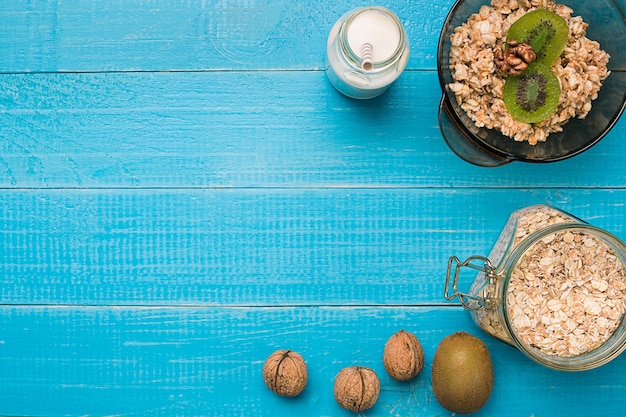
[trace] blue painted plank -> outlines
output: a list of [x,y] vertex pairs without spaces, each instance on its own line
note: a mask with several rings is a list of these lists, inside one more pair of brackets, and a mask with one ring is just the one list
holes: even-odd
[[[0,415],[27,416],[67,415],[348,416],[332,400],[332,379],[341,367],[358,363],[375,368],[382,377],[383,393],[372,415],[449,415],[434,401],[428,374],[437,343],[454,330],[468,330],[485,338],[494,356],[497,382],[492,399],[479,415],[587,415],[624,416],[625,358],[584,374],[563,374],[538,367],[514,350],[483,335],[458,306],[441,300],[447,256],[487,254],[511,210],[530,204],[550,202],[626,239],[625,198],[626,175],[622,159],[626,125],[623,119],[602,143],[574,160],[543,166],[514,164],[495,170],[478,169],[458,160],[444,145],[437,129],[436,110],[440,94],[435,71],[436,36],[451,2],[386,2],[406,24],[413,46],[408,69],[388,95],[365,103],[342,98],[327,82],[322,71],[327,31],[343,12],[366,2],[229,0],[69,1],[0,1],[0,278]],[[263,386],[260,376],[263,360],[272,351],[286,346],[302,352],[309,363],[310,383],[303,396],[291,401],[276,397]],[[426,349],[427,368],[413,386],[396,383],[385,375],[379,359],[385,339],[401,327],[417,333]]]
[[441,95],[435,71],[405,73],[387,94],[375,100],[360,102],[344,98],[329,84],[323,72],[297,72],[272,71],[262,72],[0,75],[0,188],[91,187],[397,187],[527,187],[529,177],[534,187],[626,187],[626,172],[623,168],[622,138],[626,136],[626,122],[622,119],[604,140],[586,153],[564,162],[545,165],[514,164],[493,170],[475,167],[459,159],[448,149],[440,135],[437,122],[437,106]]
[[448,256],[488,255],[510,213],[518,208],[537,203],[554,204],[626,240],[625,190],[549,189],[406,189],[233,189],[191,190],[32,190],[4,191],[0,196],[0,304],[171,305],[204,305],[221,306],[252,305],[408,305],[441,303]]
[[[182,2],[174,0],[131,1],[117,0],[104,2],[93,0],[56,1],[37,0],[33,1],[0,1],[0,54],[3,58],[0,72],[209,70],[234,69],[291,69],[308,70],[324,68],[327,36],[334,22],[344,13],[354,8],[372,4],[365,0],[328,2],[323,0],[303,1],[277,0],[193,0]],[[425,0],[411,1],[388,0],[379,4],[394,11],[405,25],[412,45],[409,69],[435,68],[437,37],[449,8],[453,4],[452,0],[434,3]]]
[[[378,403],[365,414],[380,416],[451,416],[434,399],[430,379],[431,365],[437,345],[446,335],[462,330],[475,334],[487,343],[494,365],[495,383],[491,398],[475,416],[557,416],[623,416],[626,391],[626,355],[603,367],[583,373],[567,373],[552,371],[535,364],[514,349],[486,335],[471,323],[468,314],[459,308],[398,307],[314,308],[152,308],[16,307],[2,306],[0,310],[0,415],[41,416],[238,416],[348,416],[355,415],[339,408],[333,397],[332,384],[337,373],[345,366],[358,365],[372,367],[380,377],[382,388]],[[284,348],[300,351],[307,363],[310,381],[302,395],[292,399],[278,397],[264,386],[261,373],[264,360],[272,351]],[[402,328],[417,334],[425,352],[425,368],[412,384],[395,382],[386,373],[381,361],[384,344],[389,336]]]

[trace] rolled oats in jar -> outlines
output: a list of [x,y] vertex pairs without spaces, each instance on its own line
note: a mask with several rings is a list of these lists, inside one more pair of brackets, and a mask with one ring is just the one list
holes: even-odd
[[[516,347],[536,362],[551,368],[570,371],[578,371],[591,369],[609,362],[626,349],[626,245],[616,237],[558,209],[542,205],[536,205],[517,210],[511,215],[488,257],[474,256],[462,262],[457,257],[450,257],[445,292],[446,299],[459,298],[464,307],[469,310],[475,323],[484,331],[497,338]],[[468,293],[458,291],[459,275],[464,267],[479,271]]]

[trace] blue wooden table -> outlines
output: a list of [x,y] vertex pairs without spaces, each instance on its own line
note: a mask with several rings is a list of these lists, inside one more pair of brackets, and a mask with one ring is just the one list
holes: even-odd
[[[495,387],[488,403],[477,416],[623,416],[626,411],[626,355],[596,370],[571,374],[546,369],[482,332],[458,303],[444,301],[443,288],[448,256],[487,255],[512,210],[536,203],[552,204],[626,239],[626,122],[622,118],[606,138],[587,152],[569,160],[545,165],[513,163],[495,170],[473,166],[457,158],[442,140],[436,119],[440,92],[436,69],[436,39],[453,0],[383,1],[405,24],[412,47],[407,69],[390,91],[375,100],[357,101],[342,97],[329,83],[324,72],[327,31],[347,10],[372,3],[363,1],[223,0],[7,0],[0,2],[0,350],[0,416],[351,416],[333,401],[333,378],[345,365],[371,366],[381,378],[382,394],[367,416],[447,416],[432,394],[430,371],[435,348],[446,335],[463,329],[486,341],[494,361]],[[300,352],[307,362],[310,380],[303,394],[291,400],[276,396],[265,387],[260,370],[267,355],[282,347]],[[425,349],[426,367],[412,384],[394,382],[383,369],[381,355],[386,339],[401,328],[415,333]]]

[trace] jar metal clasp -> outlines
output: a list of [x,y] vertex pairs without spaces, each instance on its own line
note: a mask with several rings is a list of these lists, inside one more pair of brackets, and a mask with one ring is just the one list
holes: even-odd
[[[481,291],[486,286],[495,282],[496,274],[491,261],[485,257],[477,255],[468,258],[462,262],[455,256],[450,257],[448,263],[445,286],[444,295],[447,300],[452,300],[458,297],[462,305],[469,310],[479,310],[492,301],[488,295],[489,291]],[[474,284],[470,289],[470,293],[466,293],[458,291],[459,278],[462,268],[467,268],[480,272],[479,276]],[[481,292],[488,296],[477,295]]]

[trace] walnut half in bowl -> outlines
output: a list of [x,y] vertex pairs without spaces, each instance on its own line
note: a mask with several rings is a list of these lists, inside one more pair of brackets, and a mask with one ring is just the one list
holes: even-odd
[[[458,0],[449,13],[440,34],[438,50],[438,74],[443,94],[439,111],[439,124],[444,140],[457,155],[468,162],[482,166],[499,166],[513,161],[536,162],[553,162],[574,156],[588,149],[602,139],[611,129],[624,111],[626,100],[626,56],[622,51],[626,35],[626,23],[618,17],[624,14],[623,6],[615,0],[599,0],[592,4],[583,0],[564,0],[564,4],[551,0]],[[521,16],[536,9],[548,9],[566,19],[569,25],[568,42],[563,53],[552,67],[559,80],[561,91],[557,111],[546,120],[538,123],[525,123],[515,119],[507,112],[502,97],[506,77],[498,66],[499,50],[507,47],[506,31]]]

